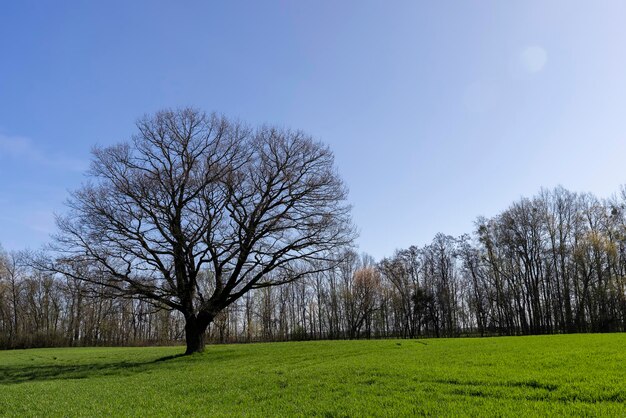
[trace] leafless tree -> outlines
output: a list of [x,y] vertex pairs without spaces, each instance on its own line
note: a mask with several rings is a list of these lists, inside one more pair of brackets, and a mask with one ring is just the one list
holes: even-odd
[[[58,219],[59,232],[52,247],[58,257],[49,267],[57,273],[106,286],[113,295],[147,300],[160,307],[180,311],[186,320],[187,354],[203,351],[205,330],[221,311],[251,290],[290,282],[329,264],[318,262],[328,259],[327,254],[350,243],[354,237],[344,185],[337,173],[331,150],[304,133],[265,126],[253,129],[241,123],[193,109],[163,111],[137,122],[138,133],[129,142],[94,150],[89,182],[73,193],[68,203],[70,213]],[[79,275],[67,265],[78,262],[91,268]]]
[[358,338],[364,325],[366,329],[366,336],[371,337],[371,325],[372,315],[376,307],[378,296],[380,293],[380,282],[381,280],[379,271],[373,267],[369,266],[361,268],[354,272],[351,298],[354,302],[355,307],[354,314],[351,319],[349,334],[351,338]]

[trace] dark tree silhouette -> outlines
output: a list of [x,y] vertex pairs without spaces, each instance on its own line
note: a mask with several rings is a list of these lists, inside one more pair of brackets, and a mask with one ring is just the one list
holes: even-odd
[[[53,246],[58,256],[51,269],[66,276],[106,286],[113,296],[138,298],[168,309],[181,311],[185,319],[187,354],[203,351],[205,331],[218,313],[251,290],[290,282],[323,268],[332,268],[328,254],[351,242],[354,237],[348,206],[345,202],[347,191],[335,168],[333,155],[327,147],[303,133],[264,126],[257,129],[214,115],[208,115],[194,109],[164,111],[138,121],[138,132],[130,142],[94,150],[89,182],[73,193],[68,203],[69,215],[58,219],[59,232]],[[88,270],[74,268],[77,264],[88,266]]]

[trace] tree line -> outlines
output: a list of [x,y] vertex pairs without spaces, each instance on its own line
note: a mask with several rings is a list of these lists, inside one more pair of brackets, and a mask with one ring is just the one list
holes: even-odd
[[[315,266],[296,280],[270,276],[267,280],[284,281],[281,286],[264,286],[250,290],[216,314],[208,328],[207,339],[216,342],[237,342],[327,339],[444,337],[626,331],[626,188],[611,199],[601,200],[591,194],[580,194],[558,187],[518,201],[492,218],[477,218],[474,232],[459,237],[437,234],[429,245],[398,250],[391,256],[377,261],[347,245],[336,248],[324,258],[312,261]],[[33,254],[3,251],[0,255],[0,346],[6,348],[63,345],[116,345],[167,344],[185,341],[185,317],[181,312],[147,299],[113,296],[106,285],[96,280],[87,281],[41,268]],[[80,266],[88,275],[96,271],[88,266]],[[213,272],[207,267],[199,274],[211,276]]]

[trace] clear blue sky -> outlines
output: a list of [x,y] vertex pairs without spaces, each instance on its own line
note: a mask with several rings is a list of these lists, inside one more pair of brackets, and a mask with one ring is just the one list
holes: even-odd
[[425,1],[282,1],[265,2],[147,1],[4,1],[0,10],[0,241],[5,249],[38,248],[54,230],[53,212],[63,212],[67,192],[81,184],[93,144],[105,145],[127,139],[133,132],[136,118],[162,108],[191,105],[254,123],[270,123],[302,129],[331,145],[354,206],[354,218],[360,230],[359,248],[379,258],[412,244],[425,245],[438,231],[455,235],[471,231],[477,215],[493,216],[518,198],[560,184],[574,191],[589,191],[606,198],[626,180],[626,2],[520,1],[467,2]]

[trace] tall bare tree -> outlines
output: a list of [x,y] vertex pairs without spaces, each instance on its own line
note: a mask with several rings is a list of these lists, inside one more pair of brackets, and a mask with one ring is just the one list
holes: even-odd
[[[50,267],[58,273],[106,286],[114,296],[138,298],[182,313],[186,321],[187,354],[203,351],[205,330],[221,311],[251,290],[290,282],[330,264],[317,262],[328,259],[327,254],[351,242],[354,237],[344,185],[337,173],[332,152],[325,146],[304,133],[264,126],[254,130],[244,124],[192,109],[163,111],[137,122],[138,133],[129,142],[94,150],[89,182],[73,193],[69,201],[69,214],[58,219],[59,232],[53,247],[59,257]],[[90,266],[89,271],[77,275],[72,263]]]

